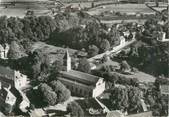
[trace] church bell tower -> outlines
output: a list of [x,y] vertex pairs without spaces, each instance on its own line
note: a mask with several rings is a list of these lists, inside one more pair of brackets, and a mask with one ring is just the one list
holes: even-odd
[[64,64],[66,68],[66,70],[67,72],[71,70],[71,58],[69,54],[68,49],[67,49],[65,53],[64,60]]

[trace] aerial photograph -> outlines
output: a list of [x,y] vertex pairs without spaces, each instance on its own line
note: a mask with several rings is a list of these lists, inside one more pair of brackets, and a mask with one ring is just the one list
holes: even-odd
[[169,0],[0,0],[0,117],[169,117]]

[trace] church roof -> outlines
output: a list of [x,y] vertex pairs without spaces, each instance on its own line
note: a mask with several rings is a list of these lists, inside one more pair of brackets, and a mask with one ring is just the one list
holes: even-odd
[[74,70],[71,70],[67,72],[65,71],[61,71],[62,76],[72,80],[80,81],[85,83],[88,84],[95,85],[96,83],[96,82],[101,78],[87,73],[86,73]]

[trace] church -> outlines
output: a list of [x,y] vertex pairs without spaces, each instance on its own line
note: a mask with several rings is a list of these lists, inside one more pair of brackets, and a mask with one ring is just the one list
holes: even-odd
[[106,87],[105,82],[103,78],[86,73],[74,70],[71,69],[71,58],[69,54],[68,49],[65,54],[64,60],[64,64],[66,68],[66,70],[60,72],[61,77],[57,78],[72,92],[72,94],[76,96],[91,97],[96,97],[100,95],[105,91]]

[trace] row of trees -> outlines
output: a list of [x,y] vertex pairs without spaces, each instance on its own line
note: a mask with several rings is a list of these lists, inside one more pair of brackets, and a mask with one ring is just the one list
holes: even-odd
[[79,27],[75,27],[68,30],[61,32],[57,32],[59,31],[54,32],[49,41],[53,44],[56,45],[65,45],[71,48],[74,48],[80,50],[83,48],[84,48],[89,51],[92,45],[94,45],[98,52],[104,52],[110,48],[110,42],[108,40],[108,36],[104,31],[99,23],[91,22],[93,23],[88,23],[86,26],[86,28]]
[[72,48],[79,49],[85,48],[86,50],[90,51],[89,47],[90,48],[93,44],[96,47],[98,52],[104,52],[110,48],[110,46],[119,44],[119,39],[120,33],[115,29],[117,28],[112,28],[111,32],[107,33],[107,27],[102,24],[96,19],[92,17],[86,13],[81,12],[77,12],[75,13],[64,13],[60,13],[55,16],[54,19],[49,16],[41,16],[37,17],[35,16],[20,18],[16,17],[12,17],[8,18],[5,16],[1,16],[0,19],[0,43],[2,44],[6,43],[10,44],[11,42],[16,41],[21,49],[21,50],[25,52],[29,52],[30,48],[32,42],[41,41],[45,41],[51,44],[59,46],[63,46],[64,45]]
[[121,110],[126,111],[130,114],[138,113],[139,112],[143,112],[143,109],[141,103],[142,96],[141,95],[141,91],[138,87],[126,86],[128,87],[123,88],[125,87],[116,87],[111,90],[110,100],[112,104],[112,107],[115,107],[111,109],[115,110]]
[[40,84],[39,88],[38,88],[42,95],[43,99],[43,101],[47,103],[49,105],[55,105],[60,102],[64,102],[64,101],[68,100],[71,95],[71,92],[59,81],[54,80],[49,83],[48,84],[44,83]]

